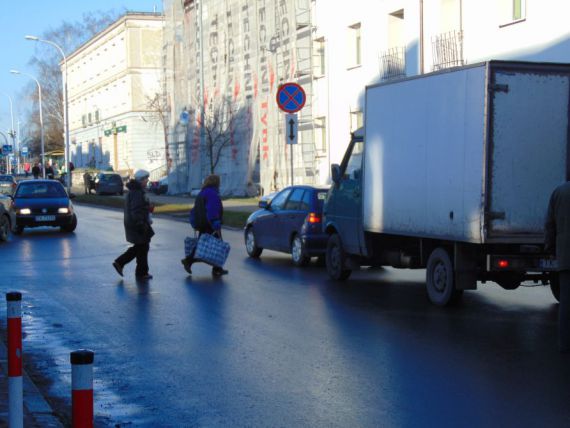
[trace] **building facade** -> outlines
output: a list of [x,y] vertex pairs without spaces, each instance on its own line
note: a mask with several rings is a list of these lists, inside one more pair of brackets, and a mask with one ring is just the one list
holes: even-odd
[[140,168],[166,172],[165,139],[164,122],[162,113],[164,109],[162,64],[163,42],[163,15],[155,13],[139,13],[129,12],[68,56],[68,88],[71,161],[77,166],[128,172]]
[[[209,113],[220,100],[230,105],[235,118],[227,128],[230,138],[216,169],[226,183],[225,193],[239,194],[258,181],[266,192],[277,190],[291,183],[330,183],[330,165],[341,161],[351,133],[363,124],[365,86],[371,84],[494,59],[558,62],[570,62],[570,31],[564,21],[570,9],[570,3],[554,0],[356,0],[341,5],[321,0],[165,0],[165,66],[170,103],[172,107],[169,141],[173,158],[171,181],[174,191],[188,191],[199,186],[201,180],[209,171],[206,129]],[[302,85],[307,95],[307,103],[299,113],[299,145],[289,148],[285,142],[284,114],[277,107],[275,97],[279,84],[292,81]],[[403,116],[402,126],[411,126]]]

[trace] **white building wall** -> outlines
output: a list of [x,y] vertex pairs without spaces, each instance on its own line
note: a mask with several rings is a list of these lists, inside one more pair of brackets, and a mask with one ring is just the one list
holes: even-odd
[[163,18],[158,14],[127,14],[81,47],[69,56],[68,80],[71,148],[72,160],[78,168],[88,166],[100,169],[112,168],[122,171],[132,171],[139,168],[150,170],[165,167],[164,131],[155,111],[150,108],[149,101],[156,93],[161,93],[162,36]]
[[[423,0],[423,15],[419,0],[354,0],[340,11],[326,2],[312,1],[315,32],[315,39],[325,38],[326,71],[323,77],[315,79],[314,117],[326,117],[327,126],[328,152],[318,160],[320,182],[330,181],[330,163],[340,163],[350,137],[350,111],[362,108],[365,85],[381,80],[379,56],[397,42],[394,27],[390,25],[390,14],[404,9],[403,44],[406,48],[405,69],[407,76],[433,71],[434,59],[432,45],[434,36],[452,31],[463,32],[462,52],[465,65],[493,59],[557,62],[570,62],[570,28],[566,22],[570,12],[570,2],[558,0],[521,0],[524,14],[521,20],[512,19],[512,0]],[[357,67],[349,67],[350,50],[347,45],[349,26],[361,22],[362,52],[362,65]],[[402,126],[408,126],[406,118],[402,118]]]

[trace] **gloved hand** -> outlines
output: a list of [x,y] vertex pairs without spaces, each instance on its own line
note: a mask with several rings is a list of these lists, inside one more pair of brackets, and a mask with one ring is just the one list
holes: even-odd
[[216,230],[216,231],[221,229],[221,221],[219,220],[213,220],[211,224],[213,229]]

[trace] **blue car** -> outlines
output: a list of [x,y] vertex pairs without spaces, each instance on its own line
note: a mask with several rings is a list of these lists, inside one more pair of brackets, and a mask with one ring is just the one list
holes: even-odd
[[[64,187],[59,181],[53,180],[28,180],[19,182],[12,199],[10,210],[15,221],[13,225],[13,233],[17,234],[21,234],[26,227],[38,227],[43,226],[60,227],[63,232],[73,232],[77,225],[77,220],[72,203]],[[74,198],[73,193],[70,198]]]
[[279,251],[292,254],[293,265],[300,266],[307,265],[311,257],[323,256],[326,250],[327,236],[322,230],[322,213],[324,201],[328,191],[328,187],[317,187],[305,185],[289,186],[279,192],[269,201],[262,199],[259,203],[260,208],[249,216],[244,229],[244,235],[246,251],[250,257],[258,258],[264,249]]

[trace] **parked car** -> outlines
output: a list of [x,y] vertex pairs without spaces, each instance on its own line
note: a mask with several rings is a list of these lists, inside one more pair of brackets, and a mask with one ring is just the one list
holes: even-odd
[[12,199],[10,210],[15,219],[13,226],[13,232],[20,235],[26,227],[36,227],[43,226],[60,227],[62,231],[69,232],[73,232],[77,225],[77,218],[71,200],[75,195],[68,195],[64,187],[58,180],[37,180],[23,181],[19,182]]
[[249,256],[255,258],[259,257],[264,249],[274,250],[291,254],[294,265],[303,266],[309,262],[311,257],[325,255],[327,237],[323,232],[321,226],[323,204],[329,188],[300,185],[287,187],[268,200],[264,198],[259,203],[260,209],[251,214],[246,223],[244,230],[244,237],[246,250]]
[[3,174],[5,175],[0,175],[0,193],[9,194],[13,194],[16,188],[17,184],[15,177],[12,175]]
[[95,189],[97,195],[112,194],[123,195],[124,191],[124,184],[122,178],[120,174],[114,173],[99,173],[95,180]]
[[11,225],[13,222],[10,215],[10,210],[11,200],[7,195],[0,194],[0,241],[5,241],[8,239],[11,228]]
[[149,181],[147,187],[149,191],[153,193],[158,195],[161,194],[166,194],[168,191],[168,177],[166,176],[156,181]]

